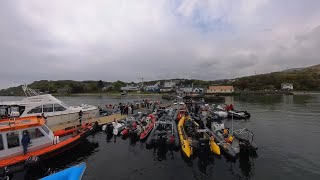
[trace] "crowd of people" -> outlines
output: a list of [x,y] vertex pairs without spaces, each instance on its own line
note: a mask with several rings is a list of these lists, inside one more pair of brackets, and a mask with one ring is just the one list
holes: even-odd
[[[131,102],[123,103],[121,102],[117,104],[107,104],[105,105],[106,111],[112,112],[115,113],[119,113],[119,111],[121,115],[129,115],[134,113],[134,110],[144,108],[150,109],[151,108],[153,104],[162,104],[162,101],[157,101],[148,99],[144,99],[142,100],[136,100]],[[98,108],[102,109],[101,107]]]

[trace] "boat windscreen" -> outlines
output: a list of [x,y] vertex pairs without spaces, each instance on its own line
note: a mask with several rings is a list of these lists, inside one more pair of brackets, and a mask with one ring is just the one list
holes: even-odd
[[42,128],[48,135],[50,132],[50,131],[46,125],[43,125]]
[[61,105],[65,107],[65,108],[69,108],[70,106],[62,102],[61,101]]
[[3,150],[4,148],[3,140],[2,135],[1,133],[0,136],[0,150]]

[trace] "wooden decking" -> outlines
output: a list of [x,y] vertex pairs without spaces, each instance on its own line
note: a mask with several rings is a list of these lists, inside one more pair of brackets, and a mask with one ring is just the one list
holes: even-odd
[[[88,122],[98,122],[99,125],[102,125],[115,120],[119,120],[123,119],[127,117],[127,115],[115,114],[113,114],[113,115],[101,117],[93,118],[81,121],[83,122],[81,123]],[[58,130],[64,129],[65,128],[72,127],[79,124],[79,121],[76,121],[72,123],[69,123],[53,126],[49,128],[54,132]]]
[[[111,122],[115,120],[117,121],[123,119],[127,117],[129,115],[121,115],[119,112],[118,114],[114,114],[109,116],[99,117],[83,120],[82,123],[87,122],[98,122],[99,125],[103,125],[107,123]],[[53,132],[67,128],[75,126],[79,124],[79,121],[75,121],[71,123],[67,123],[50,127],[49,127]],[[152,106],[151,105],[149,109],[145,108],[141,108],[141,109],[134,110],[134,113],[141,112],[145,112],[150,113],[154,107]],[[166,107],[169,106],[170,103],[165,103],[161,105]]]

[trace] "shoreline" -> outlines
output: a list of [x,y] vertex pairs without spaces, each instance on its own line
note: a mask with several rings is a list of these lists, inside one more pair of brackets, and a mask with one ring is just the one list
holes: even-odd
[[[259,95],[259,96],[270,95],[320,95],[320,91],[235,91],[237,92],[229,93],[222,93],[208,94],[204,94],[204,96],[250,96],[250,95],[254,96]],[[51,95],[59,97],[63,96],[67,97],[80,96],[111,96],[118,97],[139,96],[143,96],[147,97],[154,96],[164,96],[162,95],[169,96],[173,96],[171,95],[173,94],[165,93],[140,93],[130,92],[125,95],[121,95],[121,93],[119,92],[112,92],[106,93],[101,92],[97,93],[86,93],[66,94],[60,94],[54,93]],[[1,96],[25,96],[23,95],[0,95]],[[174,96],[176,96],[176,95],[172,95]]]
[[67,95],[52,94],[55,96],[117,96],[121,97],[134,96],[161,96],[161,94],[157,93],[128,93],[125,95],[121,95],[121,93],[78,93],[76,94],[65,94]]
[[293,91],[293,94],[296,95],[320,95],[320,92],[316,91],[309,91],[311,92],[305,91]]

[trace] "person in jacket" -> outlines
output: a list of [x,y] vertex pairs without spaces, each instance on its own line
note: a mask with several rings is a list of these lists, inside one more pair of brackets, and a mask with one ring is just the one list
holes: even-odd
[[82,123],[82,119],[83,113],[81,109],[78,114],[79,118],[79,123],[81,126]]
[[24,133],[23,131],[23,136],[21,140],[21,143],[23,147],[23,152],[25,156],[27,153],[28,144],[30,143],[30,137],[28,132],[26,130]]

